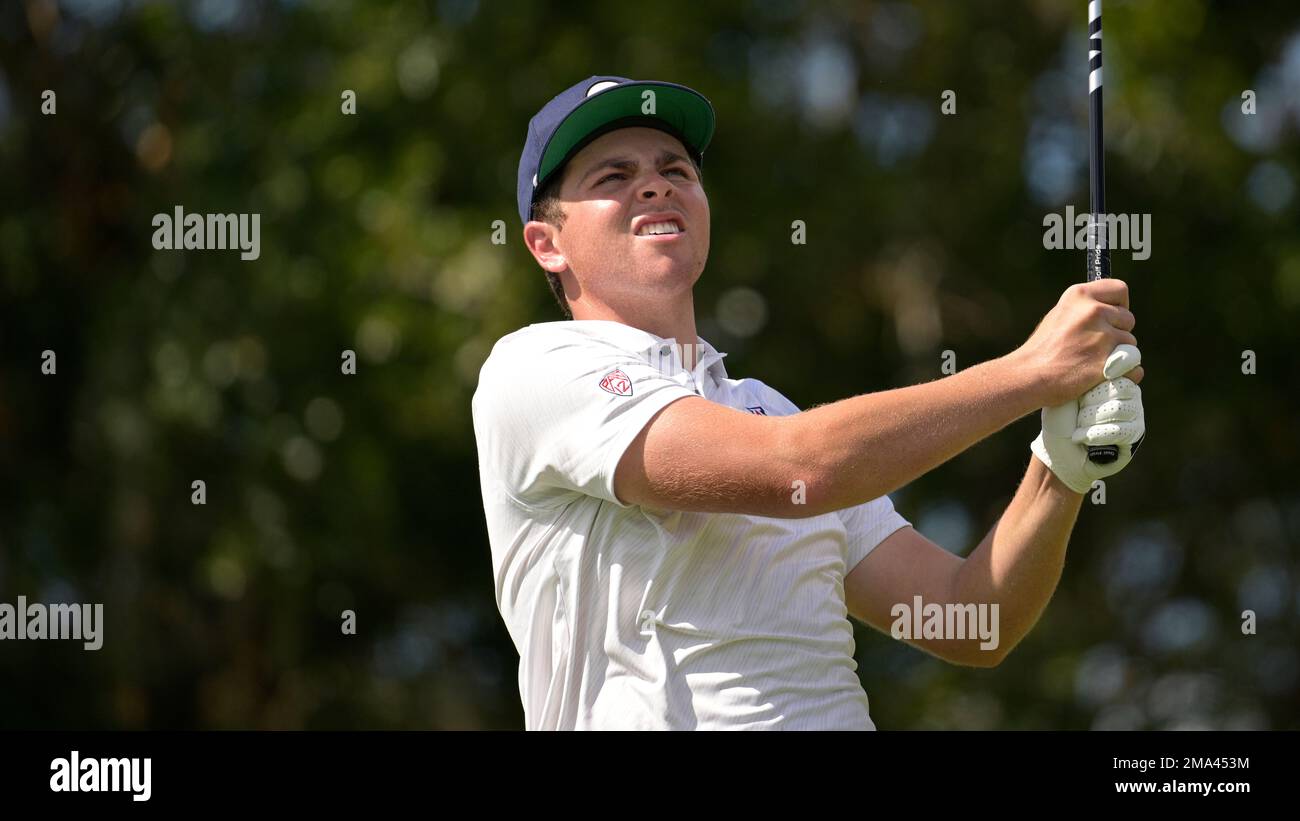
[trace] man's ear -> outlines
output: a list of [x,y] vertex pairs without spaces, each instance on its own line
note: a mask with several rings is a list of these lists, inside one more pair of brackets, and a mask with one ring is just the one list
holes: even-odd
[[567,259],[554,243],[558,229],[549,223],[534,220],[526,223],[523,229],[524,243],[542,268],[556,274],[568,269]]

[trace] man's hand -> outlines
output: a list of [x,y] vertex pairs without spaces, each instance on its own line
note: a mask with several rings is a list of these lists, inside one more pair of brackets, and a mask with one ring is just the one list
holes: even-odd
[[[1138,373],[1136,380],[1117,375],[1126,372],[1140,372],[1140,352],[1132,345],[1120,345],[1108,360],[1104,374],[1109,379],[1089,391],[1082,397],[1042,410],[1042,430],[1031,446],[1032,452],[1068,487],[1076,493],[1086,493],[1094,480],[1118,473],[1131,461],[1134,449],[1146,432]],[[1088,445],[1119,445],[1119,457],[1109,464],[1095,464],[1087,458]]]
[[[1123,281],[1111,278],[1073,285],[1065,291],[1055,307],[1047,314],[1027,341],[1012,354],[1032,376],[1042,392],[1041,405],[1050,408],[1075,400],[1098,385],[1105,361],[1119,345],[1137,346],[1133,332],[1135,318],[1129,307],[1128,287]],[[1142,371],[1140,367],[1128,375],[1135,382],[1141,381]]]

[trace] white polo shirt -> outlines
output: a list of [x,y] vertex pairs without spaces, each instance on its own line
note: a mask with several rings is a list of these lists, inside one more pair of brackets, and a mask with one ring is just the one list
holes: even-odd
[[674,511],[622,504],[614,494],[614,472],[626,448],[655,413],[677,399],[697,395],[738,410],[775,416],[798,413],[796,405],[757,379],[728,379],[720,354],[701,338],[698,366],[685,371],[672,342],[618,322],[583,320],[534,324],[501,338],[483,366],[472,406],[497,603],[520,656],[519,683],[527,729],[872,729],[868,699],[856,674],[853,634],[842,589],[845,575],[887,536],[907,524],[886,496],[855,507],[804,519]]

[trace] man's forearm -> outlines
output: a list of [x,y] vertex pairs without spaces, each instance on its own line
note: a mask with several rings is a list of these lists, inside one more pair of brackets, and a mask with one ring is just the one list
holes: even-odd
[[979,364],[953,375],[924,384],[863,395],[820,406],[790,417],[790,446],[816,478],[808,485],[807,505],[818,513],[852,507],[896,490],[1042,405],[1031,372],[1010,356]]
[[999,604],[999,645],[996,652],[1004,656],[1027,634],[1042,614],[1060,579],[1069,538],[1081,506],[1083,496],[1070,490],[1036,458],[1031,458],[1028,470],[1015,496],[995,526],[964,562],[957,573],[951,600],[959,602]]

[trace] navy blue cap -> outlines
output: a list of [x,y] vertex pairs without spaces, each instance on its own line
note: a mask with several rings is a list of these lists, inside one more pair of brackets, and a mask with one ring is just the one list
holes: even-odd
[[698,165],[702,165],[703,154],[713,136],[715,121],[713,107],[703,95],[682,85],[655,81],[637,81],[615,76],[593,76],[565,90],[551,100],[531,119],[519,166],[517,192],[519,213],[523,224],[530,219],[536,193],[581,149],[598,137],[615,129],[636,126],[657,128],[677,138]]

